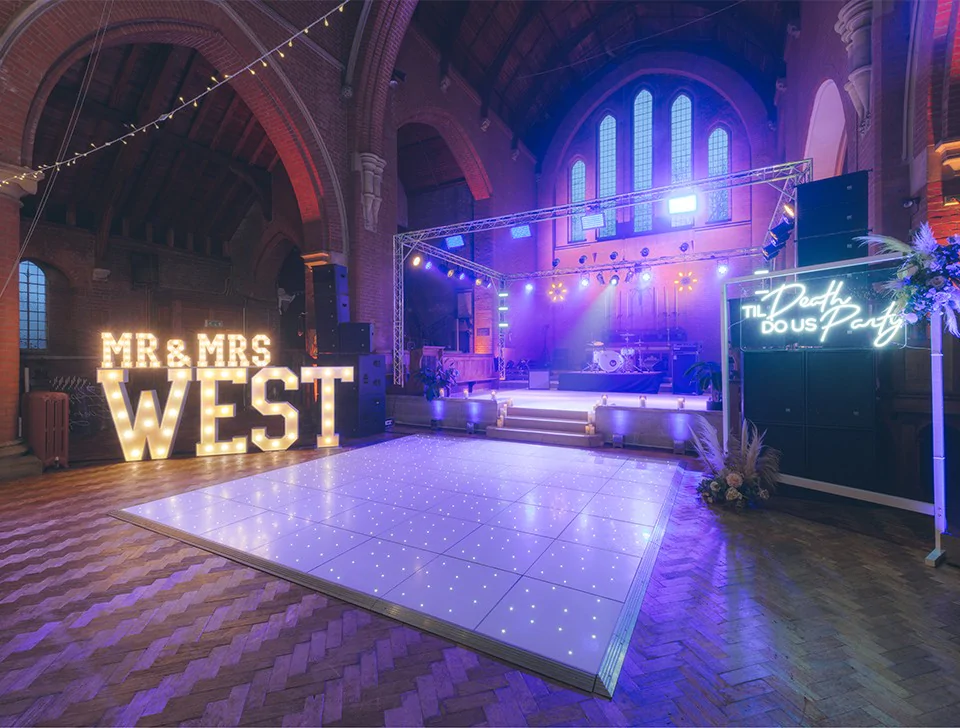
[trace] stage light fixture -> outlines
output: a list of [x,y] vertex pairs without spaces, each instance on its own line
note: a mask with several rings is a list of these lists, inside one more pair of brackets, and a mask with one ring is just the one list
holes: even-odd
[[588,274],[582,274],[580,278],[580,286],[585,287],[589,286],[590,282],[590,278]]
[[603,213],[594,213],[596,214],[584,215],[581,219],[581,226],[583,230],[596,229],[604,226],[605,222]]
[[620,278],[618,274],[614,274],[611,278],[610,283],[612,286],[616,286],[620,283]]
[[587,261],[587,256],[585,255],[581,255],[578,260],[578,261],[580,265],[584,265]]
[[411,261],[412,265],[416,267],[420,266],[422,259],[420,255],[414,255]]
[[626,283],[630,283],[633,278],[635,273],[636,272],[632,269],[627,272],[625,279],[624,279]]
[[764,259],[769,261],[776,257],[785,246],[795,226],[795,221],[792,216],[785,214],[777,225],[770,229],[767,240],[761,249]]
[[668,210],[669,214],[673,215],[694,213],[697,209],[697,196],[694,194],[689,194],[668,199]]
[[685,241],[680,244],[679,249],[681,253],[685,253],[689,251],[691,244],[690,242],[686,241]]
[[784,215],[791,220],[796,218],[796,212],[794,207],[788,203],[783,204]]
[[720,260],[717,265],[717,275],[720,277],[725,277],[729,272],[729,263],[725,260]]
[[599,284],[601,285],[605,285],[605,279],[602,272],[601,272],[597,274],[596,278]]
[[689,291],[693,291],[693,285],[697,283],[698,279],[694,278],[694,275],[692,271],[688,271],[685,273],[681,271],[678,275],[677,279],[675,279],[674,283],[677,287],[678,292]]
[[611,261],[615,261],[618,256],[618,252],[614,251],[610,253],[609,257]]
[[498,297],[503,298],[509,297],[509,293],[506,291],[499,291],[498,293]]
[[652,272],[650,269],[646,268],[640,272],[640,278],[643,283],[649,283],[652,279]]
[[529,225],[519,225],[511,228],[511,235],[513,239],[518,239],[527,238],[531,236],[531,230]]
[[493,287],[493,280],[488,278],[483,286],[488,289]]
[[446,272],[447,277],[449,278],[453,278],[455,274],[455,270],[452,268],[448,268]]
[[466,272],[462,270],[458,273],[458,279],[462,281],[466,279]]
[[644,247],[641,251],[641,256],[644,257],[648,257],[650,253],[650,249],[648,247]]
[[760,268],[762,269],[757,269],[753,271],[753,275],[765,275],[769,273],[769,269],[765,268]]
[[550,284],[548,291],[548,296],[553,303],[563,302],[568,291],[562,282],[557,281]]
[[529,294],[529,293],[533,292],[534,288],[534,284],[531,282],[527,282],[525,285],[525,292]]
[[448,249],[452,249],[462,247],[466,244],[462,235],[456,235],[445,238],[445,244]]
[[431,260],[427,259],[424,264],[424,269],[427,270],[431,270],[433,267],[433,263]]
[[483,282],[483,280],[481,276],[476,276],[475,279],[475,286],[478,287],[482,286]]

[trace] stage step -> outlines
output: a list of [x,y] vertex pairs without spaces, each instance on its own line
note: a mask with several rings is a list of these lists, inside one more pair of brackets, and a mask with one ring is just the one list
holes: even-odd
[[525,418],[555,420],[572,421],[583,423],[585,425],[588,421],[588,412],[584,411],[560,410],[556,410],[529,408],[515,407],[512,406],[507,409],[508,416],[512,418]]
[[587,435],[583,433],[578,434],[569,432],[561,432],[548,430],[503,428],[497,427],[487,427],[486,436],[495,439],[543,444],[590,448],[602,447],[603,437],[599,435]]
[[569,432],[581,434],[585,434],[586,421],[582,420],[557,419],[537,417],[519,417],[512,414],[514,410],[510,409],[504,420],[504,427],[508,429],[545,430],[560,432]]

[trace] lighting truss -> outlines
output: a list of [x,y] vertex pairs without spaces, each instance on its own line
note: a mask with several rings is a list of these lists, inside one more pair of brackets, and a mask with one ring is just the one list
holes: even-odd
[[[778,222],[783,213],[783,205],[794,200],[796,186],[812,179],[812,160],[806,159],[677,184],[586,201],[403,233],[394,236],[393,378],[396,385],[405,384],[404,360],[404,270],[407,256],[415,250],[434,258],[456,265],[466,271],[486,276],[497,282],[499,290],[504,290],[508,281],[523,278],[540,278],[578,274],[586,270],[599,271],[640,266],[642,262],[613,264],[506,275],[488,267],[429,244],[425,241],[559,219],[664,200],[678,193],[694,189],[699,193],[763,184],[769,184],[781,192],[772,219]],[[734,251],[644,259],[642,265],[650,267],[681,261],[709,260],[716,257],[732,258],[759,254],[759,247]],[[499,372],[503,379],[503,351],[506,331],[499,327]]]
[[660,201],[681,192],[688,192],[691,188],[701,193],[766,183],[773,184],[794,182],[778,188],[785,191],[811,178],[812,160],[802,160],[702,179],[692,183],[687,182],[570,204],[420,230],[397,234],[394,239],[406,243],[443,238],[453,235],[479,232],[593,213],[612,208],[617,209],[644,203]]
[[510,274],[504,275],[504,280],[510,282],[518,280],[539,279],[569,276],[578,276],[585,273],[594,274],[599,272],[622,271],[643,268],[650,268],[677,263],[697,262],[755,256],[761,253],[761,247],[752,247],[713,251],[695,254],[682,254],[652,258],[645,258],[637,261],[623,260],[573,268],[560,268],[526,273]]

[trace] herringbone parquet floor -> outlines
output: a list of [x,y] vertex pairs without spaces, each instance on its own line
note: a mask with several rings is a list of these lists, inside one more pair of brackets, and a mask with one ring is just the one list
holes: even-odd
[[0,487],[0,724],[371,725],[577,725],[880,724],[947,725],[960,723],[960,571],[924,567],[921,552],[774,511],[740,515],[714,512],[697,503],[688,489],[679,497],[612,702],[567,689],[432,636],[104,515],[113,509],[314,457],[312,451],[81,468]]

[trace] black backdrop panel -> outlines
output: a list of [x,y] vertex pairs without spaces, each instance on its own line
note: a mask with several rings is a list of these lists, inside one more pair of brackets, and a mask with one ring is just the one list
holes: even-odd
[[807,459],[807,477],[815,480],[867,490],[876,491],[884,489],[877,488],[875,467],[876,455],[876,433],[872,430],[851,430],[838,428],[816,427],[807,427],[806,431]]
[[811,426],[828,426],[870,429],[875,428],[876,390],[875,356],[872,351],[812,351],[806,353],[806,368],[807,424]]
[[806,456],[805,428],[798,425],[783,425],[760,422],[754,422],[759,432],[764,435],[764,444],[781,452],[780,473],[801,477],[807,476]]
[[798,352],[744,352],[742,362],[744,416],[751,421],[775,424],[804,424],[804,397],[803,354]]

